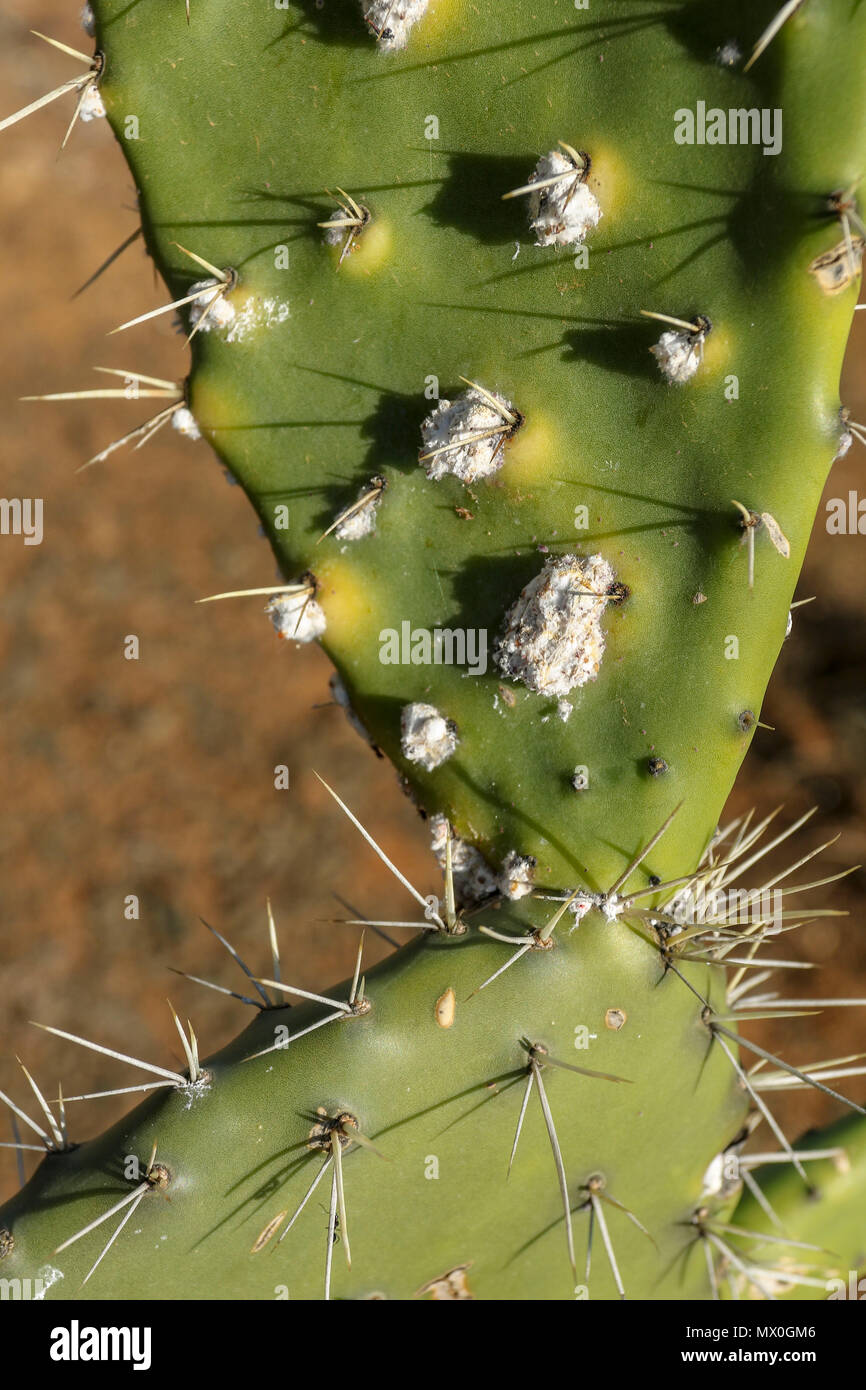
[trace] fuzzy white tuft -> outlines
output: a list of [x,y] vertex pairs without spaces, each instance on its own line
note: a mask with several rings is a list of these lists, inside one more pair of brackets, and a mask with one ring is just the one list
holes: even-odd
[[320,637],[326,629],[326,617],[321,607],[308,593],[274,595],[269,601],[265,610],[268,614],[278,635],[281,639],[304,643],[313,641]]
[[419,763],[427,772],[432,771],[451,757],[457,747],[458,739],[454,723],[448,720],[432,705],[416,702],[404,707],[401,714],[401,743],[403,754],[409,761]]
[[516,900],[532,893],[537,862],[532,856],[522,856],[516,851],[512,849],[505,858],[499,880],[500,891],[505,898]]
[[270,328],[287,320],[290,316],[290,305],[272,298],[262,299],[252,295],[238,308],[226,293],[217,298],[208,313],[208,307],[220,282],[214,279],[208,279],[193,284],[189,292],[199,296],[190,307],[190,328],[200,324],[199,332],[218,332],[226,343],[240,342],[260,328]]
[[656,356],[660,370],[670,383],[683,384],[691,379],[697,371],[703,359],[704,334],[682,330],[670,330],[663,333],[658,343],[649,349]]
[[507,615],[505,631],[497,644],[496,660],[504,675],[523,682],[530,691],[560,698],[597,677],[606,642],[601,626],[608,589],[614,581],[613,569],[599,554],[586,558],[566,556],[549,559],[540,573],[526,585]]
[[[494,474],[500,469],[504,461],[505,434],[509,429],[508,417],[500,411],[480,392],[472,388],[453,402],[443,398],[422,424],[423,454],[433,454],[430,458],[422,459],[428,477],[437,481],[451,474],[467,484]],[[514,416],[514,406],[505,397],[495,396],[510,415]]]
[[599,906],[602,896],[585,891],[577,894],[569,906],[569,911],[574,915],[575,921],[570,929],[569,934],[578,928],[582,920],[591,909]]
[[358,500],[366,495],[367,499],[363,505],[338,524],[334,531],[335,538],[342,541],[355,541],[375,533],[376,525],[376,516],[382,497],[382,490],[374,490],[369,483],[365,483],[358,492]]
[[610,923],[618,920],[625,908],[625,903],[615,894],[603,896],[600,900],[597,905],[602,912],[607,922]]
[[[222,282],[212,278],[193,283],[188,293],[197,295],[197,299],[191,304],[189,318],[190,326],[194,327],[204,318],[199,331],[206,332],[225,327],[232,322],[235,316],[235,308],[225,294],[214,300],[214,293]],[[203,317],[211,304],[207,317]]]
[[411,29],[426,13],[429,0],[361,0],[365,20],[376,37],[379,50],[383,52],[397,51],[406,47]]
[[[455,895],[458,908],[470,908],[491,897],[499,891],[496,874],[476,848],[451,833],[451,858]],[[449,824],[445,816],[438,814],[430,819],[431,846],[440,867],[444,871],[446,864],[445,850]]]
[[345,241],[347,233],[347,229],[342,227],[332,227],[323,228],[322,232],[323,240],[326,244],[334,246],[342,246]]
[[185,406],[179,406],[173,413],[171,417],[171,426],[183,436],[193,441],[201,439],[200,430],[191,411]]
[[95,119],[103,118],[107,115],[103,100],[96,83],[92,82],[87,87],[84,93],[78,113],[81,122],[88,122]]
[[559,152],[553,151],[540,158],[528,183],[556,178],[557,182],[549,185],[529,195],[529,214],[531,230],[536,234],[536,246],[560,245],[565,246],[583,242],[589,232],[597,226],[602,214],[598,201],[585,182],[580,182],[580,171],[576,169],[572,160]]

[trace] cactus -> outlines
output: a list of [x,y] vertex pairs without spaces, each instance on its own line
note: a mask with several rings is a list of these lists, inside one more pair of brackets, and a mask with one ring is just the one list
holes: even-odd
[[[486,1298],[813,1296],[856,1259],[856,1215],[866,1203],[863,1108],[827,1084],[858,1067],[793,1067],[750,1040],[748,1024],[783,1007],[748,986],[827,880],[798,874],[817,852],[793,825],[716,824],[758,722],[828,467],[860,429],[842,414],[837,388],[866,236],[857,203],[866,116],[862,87],[866,11],[843,0],[808,0],[776,26],[772,6],[690,0],[660,13],[626,1],[529,13],[519,0],[333,0],[269,6],[193,0],[187,28],[182,4],[92,0],[97,58],[62,89],[103,104],[139,188],[143,235],[171,300],[121,327],[132,336],[173,305],[190,337],[191,371],[183,384],[114,369],[160,409],[97,459],[168,424],[209,444],[252,501],[281,571],[216,598],[264,608],[286,646],[319,640],[335,665],[334,696],[387,758],[430,824],[442,878],[435,896],[408,882],[338,794],[332,796],[407,890],[407,921],[357,925],[411,935],[378,968],[344,983],[315,996],[244,964],[252,1021],[233,1043],[201,1062],[195,1033],[176,1019],[189,1067],[176,1073],[104,1041],[61,1036],[137,1066],[149,1096],[101,1137],[70,1145],[63,1104],[33,1088],[35,1109],[4,1097],[49,1153],[0,1214],[3,1275],[42,1278],[52,1297],[178,1298],[211,1297]],[[817,1087],[857,1113],[825,1138],[791,1145],[772,1115],[772,1089],[787,1080]],[[796,851],[787,875],[764,880],[761,856],[789,835]],[[740,1152],[756,1124],[764,1125],[764,1164]]]

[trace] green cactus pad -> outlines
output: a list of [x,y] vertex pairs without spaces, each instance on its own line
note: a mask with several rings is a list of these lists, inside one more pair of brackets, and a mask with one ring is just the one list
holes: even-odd
[[[749,844],[745,823],[731,842],[712,833],[759,718],[825,478],[844,437],[837,381],[859,283],[865,9],[842,0],[806,0],[747,73],[742,61],[775,6],[696,0],[656,10],[632,0],[581,9],[553,0],[530,13],[520,0],[341,3],[194,0],[189,28],[180,5],[94,0],[103,99],[136,181],[147,245],[193,335],[184,404],[257,511],[282,576],[250,574],[237,621],[271,620],[285,643],[318,639],[335,663],[344,702],[429,816],[459,875],[490,885],[483,911],[455,918],[449,898],[427,910],[427,931],[371,973],[361,995],[345,983],[321,1002],[265,1011],[190,1084],[169,1084],[98,1140],[50,1156],[0,1216],[3,1273],[52,1279],[50,1297],[320,1298],[412,1298],[711,1297],[725,1270],[709,1275],[700,1222],[728,1223],[739,1185],[710,1180],[721,1159],[741,1146],[749,1097],[771,1123],[758,1089],[743,1079],[722,964],[727,924],[674,934],[671,897],[684,878]],[[92,1268],[124,1211],[130,1222]]]

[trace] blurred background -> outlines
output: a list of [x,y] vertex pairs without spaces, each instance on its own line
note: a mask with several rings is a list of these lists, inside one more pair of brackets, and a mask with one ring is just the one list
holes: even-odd
[[[79,475],[78,465],[148,416],[148,402],[22,403],[21,395],[96,387],[93,365],[121,367],[172,379],[184,376],[188,354],[167,316],[111,341],[107,331],[166,299],[138,240],[77,298],[74,293],[136,228],[135,190],[106,123],[79,124],[62,156],[57,151],[75,102],[70,95],[0,135],[2,495],[44,498],[44,543],[0,538],[0,1086],[30,1110],[17,1052],[48,1095],[132,1084],[127,1068],[38,1032],[27,1021],[44,1021],[162,1065],[184,1065],[166,999],[194,1023],[204,1052],[215,1050],[247,1021],[244,1006],[171,975],[169,965],[238,988],[241,976],[198,919],[223,930],[257,972],[268,973],[265,898],[273,900],[287,979],[317,989],[350,972],[357,936],[327,919],[346,914],[335,893],[371,915],[403,917],[408,899],[311,776],[314,767],[336,788],[423,893],[439,887],[426,834],[389,765],[376,759],[330,701],[328,661],[316,650],[278,644],[253,600],[198,609],[193,600],[214,592],[271,583],[275,565],[240,489],[228,486],[206,444],[190,444],[167,428],[138,452],[125,451]],[[759,816],[784,802],[783,821],[817,804],[819,813],[776,866],[839,833],[810,879],[866,861],[866,598],[860,536],[828,536],[821,510],[797,596],[817,599],[798,611],[760,717],[776,732],[759,731],[728,808],[733,816],[754,805]],[[809,899],[851,914],[816,922],[785,939],[785,950],[819,967],[785,976],[785,995],[866,995],[866,876],[861,870]],[[87,51],[75,3],[58,7],[56,0],[6,0],[0,22],[0,116],[9,114],[76,74],[74,63],[27,33],[32,27]],[[752,1027],[751,1036],[799,1064],[866,1050],[864,1010],[839,1008],[815,1017]],[[856,316],[842,393],[855,419],[866,420],[866,313]],[[811,1090],[777,1098],[773,1108],[790,1134],[833,1117],[840,1108]],[[865,488],[866,455],[857,444],[834,468],[825,499]],[[74,1136],[83,1139],[127,1107],[124,1098],[74,1106]],[[0,1200],[17,1187],[15,1156],[0,1149]],[[275,765],[290,768],[290,790],[274,790]],[[140,660],[123,659],[125,637],[139,639]],[[139,920],[124,918],[125,898],[140,899]],[[7,1114],[0,1112],[0,1140],[12,1138]],[[841,1083],[862,1102],[866,1084]]]

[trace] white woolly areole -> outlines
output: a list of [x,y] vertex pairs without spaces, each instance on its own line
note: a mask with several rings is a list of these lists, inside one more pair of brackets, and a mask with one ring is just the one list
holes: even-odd
[[839,437],[837,451],[834,457],[834,462],[846,456],[852,446],[853,440],[853,435],[849,429],[844,428]]
[[221,282],[213,278],[192,284],[189,293],[199,295],[190,307],[190,327],[200,324],[199,332],[219,331],[225,343],[233,343],[242,341],[255,331],[262,328],[270,328],[287,320],[290,316],[290,305],[273,298],[261,299],[251,295],[238,309],[226,293],[217,298],[208,313],[208,305],[212,302],[214,290],[218,289]]
[[357,500],[366,495],[368,500],[357,510],[343,520],[334,530],[334,535],[338,540],[355,541],[375,533],[376,525],[376,514],[383,495],[381,489],[374,491],[369,484],[364,484],[359,491]]
[[[437,481],[451,474],[466,483],[495,474],[504,462],[505,431],[510,427],[506,416],[495,408],[483,394],[472,388],[453,402],[443,398],[422,424],[423,455],[442,448],[444,451],[422,460],[428,477]],[[495,396],[512,416],[515,408],[505,397]],[[476,438],[489,431],[498,431],[483,438]]]
[[700,333],[692,333],[685,330],[671,330],[663,333],[658,343],[649,349],[656,356],[660,370],[670,383],[683,384],[692,378],[700,366],[703,356],[704,335]]
[[448,759],[455,751],[458,741],[454,726],[433,705],[417,702],[404,707],[401,714],[401,745],[404,756],[411,762],[419,763],[427,771],[432,771]]
[[577,928],[582,920],[591,909],[599,904],[601,896],[587,892],[578,893],[569,905],[569,911],[575,916],[575,922],[569,930],[569,934]]
[[188,1083],[182,1088],[178,1088],[184,1096],[184,1110],[189,1111],[195,1101],[210,1090],[212,1082],[211,1076],[203,1072],[195,1082]]
[[[451,833],[451,864],[457,908],[470,908],[498,892],[497,876],[481,854],[473,845],[457,837]],[[446,844],[449,832],[449,824],[445,815],[437,814],[430,819],[431,847],[443,872],[446,866]]]
[[186,406],[179,406],[173,413],[171,417],[171,426],[183,436],[193,441],[201,439],[200,430],[191,411]]
[[569,245],[582,242],[589,231],[596,227],[603,214],[597,200],[585,182],[580,182],[580,173],[569,158],[555,150],[540,158],[527,183],[531,183],[556,177],[557,182],[529,195],[529,216],[531,229],[536,235],[536,246]]
[[[191,304],[189,318],[191,327],[194,327],[204,318],[199,331],[206,332],[225,327],[232,322],[235,316],[235,308],[224,293],[214,300],[214,292],[219,289],[222,282],[213,278],[195,282],[190,288],[189,293],[197,296],[196,300]],[[204,314],[212,304],[206,318]]]
[[573,913],[576,920],[570,931],[574,931],[583,918],[592,908],[601,912],[608,923],[618,920],[625,909],[625,901],[615,894],[592,893],[587,889],[576,894],[569,906],[569,911]]
[[616,921],[625,909],[625,903],[615,894],[611,895],[606,895],[601,898],[597,905],[602,912],[607,922],[612,922]]
[[605,638],[600,624],[606,602],[605,595],[615,578],[612,568],[598,553],[587,558],[568,555],[549,559],[540,573],[526,585],[507,615],[505,631],[497,645],[496,660],[505,677],[523,682],[529,690],[558,698],[596,678],[605,648]]
[[428,7],[428,0],[361,0],[365,20],[375,33],[380,51],[387,52],[400,50],[406,47],[411,28],[424,16]]
[[503,896],[513,900],[520,899],[532,892],[536,865],[536,860],[530,856],[522,856],[516,851],[512,849],[505,858],[499,880],[499,888]]
[[92,38],[95,34],[95,18],[91,3],[85,3],[80,12],[79,19],[82,29]]
[[100,93],[96,83],[92,82],[86,88],[78,111],[79,119],[83,122],[88,122],[94,119],[106,117],[106,110]]
[[294,641],[298,643],[308,643],[320,637],[326,629],[326,617],[320,605],[307,593],[276,595],[269,600],[265,610],[268,614],[277,633],[281,639]]

